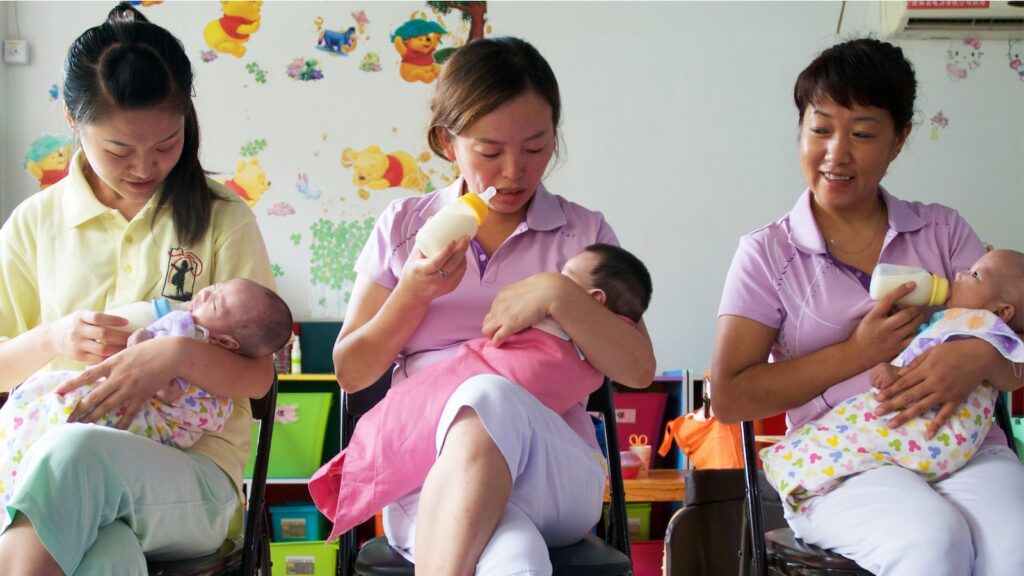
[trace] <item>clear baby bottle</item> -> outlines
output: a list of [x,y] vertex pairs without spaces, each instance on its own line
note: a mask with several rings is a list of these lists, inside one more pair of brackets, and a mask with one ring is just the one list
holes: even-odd
[[130,333],[148,326],[149,324],[173,311],[189,309],[189,303],[170,300],[166,298],[156,298],[151,300],[132,303],[106,310],[104,314],[125,318],[130,322],[127,326],[117,328]]
[[418,232],[416,238],[416,248],[428,257],[432,257],[442,250],[448,243],[464,236],[474,236],[478,228],[484,221],[488,213],[488,202],[497,193],[493,186],[488,188],[481,194],[469,192],[461,196],[458,200],[442,208],[437,214],[430,218]]
[[907,306],[936,306],[944,304],[948,297],[949,291],[949,281],[944,277],[934,275],[923,269],[917,267],[880,263],[875,268],[872,274],[869,291],[870,297],[877,301],[902,284],[911,281],[915,282],[916,286],[913,291],[895,303]]

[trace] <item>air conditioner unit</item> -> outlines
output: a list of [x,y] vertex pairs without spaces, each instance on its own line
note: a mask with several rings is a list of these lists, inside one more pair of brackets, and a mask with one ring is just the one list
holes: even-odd
[[924,39],[937,38],[1024,39],[1024,1],[972,1],[966,0],[938,1],[918,0],[914,1],[881,1],[882,32],[885,37],[912,38]]

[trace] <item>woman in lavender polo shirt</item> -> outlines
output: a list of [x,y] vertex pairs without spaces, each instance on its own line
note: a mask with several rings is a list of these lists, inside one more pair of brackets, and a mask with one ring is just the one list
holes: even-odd
[[[891,361],[934,309],[894,306],[895,301],[913,289],[909,283],[876,303],[868,298],[869,273],[878,262],[920,266],[950,279],[984,253],[984,247],[970,226],[953,210],[942,205],[903,201],[884,191],[879,182],[909,136],[916,84],[913,69],[897,46],[863,38],[839,44],[823,52],[799,75],[794,93],[799,114],[801,163],[808,186],[791,211],[780,219],[743,237],[728,274],[720,307],[713,363],[716,412],[724,421],[763,418],[786,410],[790,427],[818,417],[850,395],[869,389],[867,372],[875,363]],[[875,574],[984,575],[1024,574],[1024,549],[1015,535],[1024,516],[1024,471],[996,427],[972,462],[948,479],[931,485],[909,470],[891,466],[853,476],[833,492],[813,500],[805,513],[788,513],[787,519],[798,537],[851,558]],[[893,419],[893,427],[936,406],[940,409],[932,434],[969,393],[985,380],[1004,390],[1022,386],[1011,365],[983,340],[967,339],[940,345],[885,393],[882,413],[907,408]]]
[[[462,175],[453,185],[430,194],[395,201],[381,216],[356,265],[358,275],[333,356],[339,383],[349,393],[365,388],[395,363],[393,385],[399,387],[407,376],[456,353],[459,343],[485,334],[498,346],[509,336],[550,315],[562,326],[596,368],[620,383],[639,388],[651,384],[655,365],[652,347],[644,325],[628,326],[558,271],[566,261],[592,242],[618,243],[603,216],[548,192],[540,182],[556,148],[561,103],[557,83],[548,63],[530,44],[514,38],[477,40],[459,49],[446,65],[434,94],[429,142],[436,154],[456,163]],[[593,428],[582,404],[558,417],[519,386],[493,375],[468,379],[449,400],[437,430],[438,457],[422,489],[385,508],[384,523],[389,542],[424,574],[551,574],[547,547],[568,545],[581,539],[599,519],[605,478]],[[428,218],[466,192],[480,192],[493,185],[498,189],[489,215],[475,237],[454,242],[430,259],[414,249],[416,234]]]

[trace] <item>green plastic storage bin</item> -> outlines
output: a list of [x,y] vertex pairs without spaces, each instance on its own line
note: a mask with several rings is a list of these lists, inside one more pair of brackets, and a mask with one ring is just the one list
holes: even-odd
[[[271,446],[268,473],[268,478],[308,478],[320,467],[327,422],[331,407],[333,395],[329,393],[279,393],[277,399],[277,407]],[[245,476],[251,478],[255,459],[255,450],[251,450]],[[258,422],[253,422],[252,441],[255,448],[258,434]]]
[[334,576],[336,572],[338,555],[338,541],[327,544],[322,541],[310,541],[308,542],[287,542],[270,544],[270,553],[273,576],[291,576],[295,575],[310,576]]

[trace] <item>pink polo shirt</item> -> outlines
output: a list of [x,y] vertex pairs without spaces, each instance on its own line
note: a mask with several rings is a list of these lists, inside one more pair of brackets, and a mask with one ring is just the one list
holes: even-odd
[[[483,274],[472,249],[467,249],[467,270],[459,286],[452,292],[434,300],[419,327],[400,352],[393,378],[393,385],[432,364],[455,355],[461,342],[481,336],[483,319],[499,290],[506,285],[540,272],[559,272],[567,260],[595,242],[619,245],[617,237],[600,212],[592,211],[551,193],[541,184],[533,197],[525,219],[490,257]],[[459,177],[452,185],[429,194],[396,200],[382,213],[354,267],[358,273],[389,289],[396,287],[406,261],[413,255],[416,234],[430,216],[457,199],[462,189],[463,179]],[[595,443],[590,419],[582,408],[563,414],[567,422],[590,443]]]
[[[828,252],[811,210],[812,193],[808,188],[801,196],[791,211],[780,219],[741,238],[725,282],[719,314],[745,317],[779,330],[771,349],[770,362],[796,358],[848,339],[860,321],[874,305],[868,294],[869,275],[837,261]],[[941,205],[902,201],[881,188],[880,193],[888,208],[888,228],[878,262],[918,266],[952,281],[956,271],[969,268],[984,253],[985,248],[970,226],[952,209]],[[787,411],[787,423],[792,428],[819,417],[844,399],[870,388],[867,371],[833,386],[806,404]],[[924,309],[929,316],[936,308]]]

